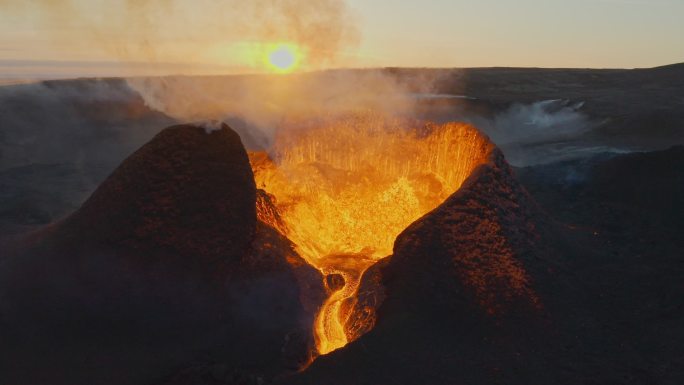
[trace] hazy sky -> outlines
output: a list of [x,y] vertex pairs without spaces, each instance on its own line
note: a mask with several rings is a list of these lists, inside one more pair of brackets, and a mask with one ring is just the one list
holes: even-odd
[[455,0],[409,1],[375,0],[350,0],[350,4],[363,15],[364,37],[362,51],[378,53],[377,62],[383,64],[441,66],[531,66],[554,67],[648,67],[684,61],[684,0],[481,0],[477,1]]
[[[261,70],[260,65],[251,55],[267,43],[295,41],[310,52],[302,64],[304,68],[394,66],[415,67],[529,66],[544,67],[648,67],[684,61],[684,0],[422,0],[262,0],[217,2],[209,0],[128,0],[129,8],[123,0],[0,0],[0,76],[9,77],[30,73],[45,74],[64,72],[82,74],[117,72],[123,63],[128,63],[122,71],[133,72],[165,67],[168,72],[235,72]],[[42,61],[63,61],[79,63],[55,63]]]

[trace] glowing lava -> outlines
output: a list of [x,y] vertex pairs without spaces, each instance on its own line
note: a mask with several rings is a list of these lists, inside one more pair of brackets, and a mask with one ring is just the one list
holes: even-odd
[[295,244],[300,255],[325,275],[338,274],[344,278],[343,287],[332,291],[319,312],[314,326],[318,354],[325,354],[346,345],[353,337],[347,325],[362,275],[374,262],[391,254],[395,237],[413,222],[440,204],[459,187],[477,166],[485,162],[492,145],[472,126],[457,123],[435,124],[402,119],[391,119],[371,114],[363,114],[340,118],[288,122],[281,129],[270,158],[264,154],[252,153],[251,158],[257,186],[272,195],[277,213],[260,213],[260,219],[275,226]]

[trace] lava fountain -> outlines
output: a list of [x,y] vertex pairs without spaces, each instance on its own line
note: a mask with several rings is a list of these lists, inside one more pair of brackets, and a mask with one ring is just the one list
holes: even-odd
[[390,118],[369,113],[302,121],[287,121],[283,126],[270,153],[251,153],[250,158],[258,187],[268,193],[275,210],[268,210],[262,201],[258,206],[259,218],[280,231],[294,243],[299,254],[324,274],[329,296],[316,316],[314,327],[316,346],[319,354],[326,354],[343,346],[356,337],[347,323],[354,308],[355,298],[363,273],[375,262],[391,254],[395,238],[410,224],[436,207],[457,190],[476,167],[485,162],[492,144],[472,126],[459,123],[438,124],[399,118]]

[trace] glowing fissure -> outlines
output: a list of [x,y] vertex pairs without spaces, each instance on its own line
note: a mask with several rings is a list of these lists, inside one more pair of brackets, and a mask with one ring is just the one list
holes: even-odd
[[325,354],[338,348],[345,345],[348,341],[345,327],[346,321],[349,315],[341,310],[345,300],[354,296],[359,284],[360,277],[342,274],[345,280],[345,285],[340,289],[333,292],[325,302],[316,318],[314,331],[317,330],[317,349],[320,354]]
[[329,296],[316,317],[314,329],[318,354],[326,354],[347,344],[354,337],[347,324],[363,273],[376,261],[391,254],[395,237],[413,222],[440,204],[459,187],[475,168],[486,160],[491,144],[472,126],[458,123],[436,124],[403,119],[393,119],[371,114],[358,114],[351,116],[286,122],[277,137],[270,157],[263,153],[250,153],[257,186],[268,193],[278,213],[263,209],[258,211],[260,218],[280,231],[294,243],[299,254],[325,275],[340,274],[344,279],[344,287],[329,291]]

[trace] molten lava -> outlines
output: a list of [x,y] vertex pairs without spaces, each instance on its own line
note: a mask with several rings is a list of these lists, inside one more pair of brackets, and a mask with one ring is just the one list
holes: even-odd
[[270,157],[263,153],[251,153],[250,157],[258,188],[265,190],[277,212],[272,212],[262,201],[258,210],[260,219],[270,224],[289,238],[303,257],[326,276],[338,275],[345,279],[341,287],[329,287],[329,295],[316,318],[314,327],[318,354],[326,354],[345,345],[354,337],[347,325],[362,275],[376,261],[391,254],[395,237],[413,222],[437,206],[458,189],[476,167],[486,161],[491,145],[473,126],[458,123],[436,124],[403,119],[392,119],[370,114],[339,118],[286,122],[277,137]]

